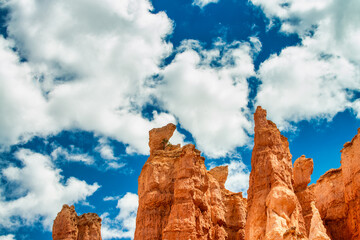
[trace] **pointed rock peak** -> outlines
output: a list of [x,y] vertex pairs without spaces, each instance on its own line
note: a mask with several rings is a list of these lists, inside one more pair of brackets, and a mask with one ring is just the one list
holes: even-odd
[[276,125],[276,124],[266,118],[267,114],[266,110],[262,109],[261,106],[258,106],[254,115],[255,127],[255,131],[254,144],[255,142],[254,150],[258,147],[263,148],[270,147],[274,147],[281,151],[288,152],[290,155],[289,149],[289,145],[286,137],[281,134]]
[[62,208],[62,209],[57,215],[54,221],[53,226],[52,234],[53,240],[101,240],[101,218],[95,213],[88,213],[78,216],[73,205],[69,207],[66,203]]
[[215,167],[208,172],[219,182],[219,183],[221,187],[225,187],[225,183],[227,179],[228,175],[228,166],[217,166],[219,167]]
[[293,173],[294,179],[294,184],[295,192],[302,190],[304,190],[311,181],[311,176],[313,172],[314,162],[313,164],[313,159],[309,158],[307,158],[303,155],[297,159],[294,163]]
[[331,240],[327,234],[322,220],[319,212],[315,205],[315,204],[314,200],[311,204],[312,211],[311,228],[310,226],[309,240]]
[[254,116],[255,126],[259,127],[263,127],[267,126],[268,122],[266,118],[267,114],[266,110],[264,109],[260,106],[258,106],[254,114]]
[[149,131],[149,139],[150,155],[152,155],[153,154],[155,150],[164,150],[173,134],[176,128],[175,124],[170,123],[165,126],[161,128],[155,128]]

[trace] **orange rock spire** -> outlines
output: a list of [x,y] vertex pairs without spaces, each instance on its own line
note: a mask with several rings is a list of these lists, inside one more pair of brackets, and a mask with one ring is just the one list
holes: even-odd
[[69,207],[68,205],[64,205],[62,209],[58,214],[54,221],[52,234],[53,240],[101,240],[101,218],[97,214],[93,213],[88,213],[78,216],[75,210],[74,206]]
[[[138,185],[139,205],[136,222],[135,240],[281,240],[360,240],[360,130],[351,142],[345,144],[342,152],[340,169],[330,169],[315,184],[309,185],[314,166],[313,159],[302,156],[297,159],[292,168],[292,157],[286,137],[282,136],[274,123],[266,119],[266,111],[259,106],[254,114],[255,124],[255,136],[251,164],[252,168],[248,193],[248,199],[243,198],[241,193],[233,193],[225,189],[228,170],[227,166],[220,166],[207,171],[204,163],[204,159],[194,145],[190,144],[185,146],[173,145],[168,142],[177,126],[171,124],[151,130],[149,134],[150,155],[141,172]],[[64,205],[54,221],[53,240],[101,240],[101,219],[95,214],[91,213],[78,216],[73,206]]]
[[154,129],[149,132],[150,138],[149,144],[150,148],[150,156],[145,164],[139,177],[139,185],[138,189],[139,199],[139,205],[136,222],[135,240],[184,239],[202,239],[207,240],[224,239],[234,239],[243,240],[246,217],[246,200],[241,193],[233,193],[225,189],[224,185],[227,177],[227,167],[218,167],[207,172],[204,162],[204,158],[200,156],[200,151],[196,150],[194,145],[190,144],[183,147],[171,145],[168,141],[176,129],[172,123],[162,128]]
[[292,157],[289,150],[289,145],[286,137],[282,136],[274,123],[266,119],[266,111],[259,106],[254,114],[255,126],[255,136],[251,162],[252,170],[250,174],[250,180],[248,192],[248,208],[245,237],[246,240],[263,239],[271,239],[275,240],[282,239],[304,239],[306,235],[304,221],[301,212],[301,206],[294,192],[292,181]]

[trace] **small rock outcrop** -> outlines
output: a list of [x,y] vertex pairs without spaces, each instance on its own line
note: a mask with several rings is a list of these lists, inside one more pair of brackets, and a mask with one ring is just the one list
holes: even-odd
[[311,175],[313,171],[313,165],[314,167],[313,159],[304,157],[306,155],[302,155],[301,157],[297,159],[294,163],[293,173],[294,183],[294,190],[297,197],[300,203],[302,210],[302,215],[305,222],[306,234],[309,235],[310,230],[310,226],[313,213],[313,208],[312,210],[311,204],[314,200],[314,196],[311,190],[309,190],[307,186],[311,181]]
[[225,189],[224,185],[227,177],[228,171],[227,167],[217,167],[207,172],[204,162],[204,158],[200,156],[200,151],[196,150],[194,145],[190,144],[183,147],[171,145],[169,141],[175,129],[175,125],[169,124],[162,128],[150,130],[150,156],[145,164],[139,177],[138,193],[139,197],[139,205],[136,222],[135,240],[182,239],[202,239],[206,240],[219,239],[232,239],[243,240],[245,234],[244,230],[246,219],[246,200],[241,193],[233,193]]
[[248,192],[248,207],[245,237],[246,240],[263,239],[271,240],[286,239],[305,239],[306,234],[305,227],[300,204],[294,192],[293,184],[292,163],[292,156],[289,150],[289,145],[286,137],[282,136],[274,123],[266,119],[266,111],[259,106],[254,114],[255,126],[255,136],[251,162],[252,170],[250,174],[250,180]]
[[74,206],[69,207],[68,205],[64,205],[62,209],[58,214],[54,222],[52,232],[52,236],[53,240],[101,240],[101,218],[97,214],[93,213],[88,213],[78,216],[75,210]]
[[318,210],[315,205],[315,202],[311,202],[312,216],[310,229],[309,240],[331,240],[326,233],[326,230],[324,226]]

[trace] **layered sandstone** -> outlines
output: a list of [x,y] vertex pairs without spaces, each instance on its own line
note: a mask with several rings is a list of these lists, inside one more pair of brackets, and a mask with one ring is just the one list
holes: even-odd
[[301,206],[294,192],[292,181],[293,177],[292,172],[292,157],[289,150],[289,145],[286,137],[282,136],[274,123],[266,119],[266,111],[259,106],[254,114],[255,126],[255,136],[251,162],[252,170],[250,174],[250,180],[248,192],[248,206],[247,219],[245,231],[245,239],[249,240],[260,239],[276,240],[283,239],[305,239],[306,235],[304,220],[301,211]]
[[190,144],[183,147],[170,145],[169,141],[175,129],[175,125],[169,124],[162,128],[151,130],[149,143],[150,149],[150,156],[145,164],[139,177],[138,193],[139,197],[139,206],[137,215],[135,236],[135,240],[182,239],[234,239],[243,240],[245,234],[244,230],[246,218],[246,200],[241,193],[233,193],[225,189],[224,185],[227,177],[228,167],[217,167],[207,172],[204,162],[204,158],[200,156],[200,151],[196,150],[194,145]]
[[[293,167],[287,139],[282,136],[274,123],[266,119],[266,111],[259,106],[254,114],[255,124],[255,137],[251,163],[252,168],[248,193],[248,199],[243,198],[241,193],[234,193],[224,189],[228,171],[228,166],[220,166],[207,171],[204,163],[204,159],[194,145],[190,144],[185,146],[172,145],[169,140],[176,128],[173,124],[151,130],[149,136],[150,156],[145,164],[139,177],[138,193],[139,197],[139,205],[136,222],[135,240],[183,240],[205,239],[210,240],[296,240],[300,239],[321,240],[360,240],[360,130],[351,142],[345,144],[342,151],[340,168],[328,170],[315,184],[309,185],[314,167],[313,159],[302,156],[295,161]],[[101,219],[94,213],[77,215],[73,206],[65,205],[54,221],[53,240],[101,240]]]
[[338,240],[350,240],[352,235],[348,228],[346,221],[348,212],[348,207],[344,199],[344,188],[342,170],[340,169],[331,169],[319,178],[317,182],[309,187],[315,198],[315,202],[328,233],[331,239]]
[[309,240],[330,240],[329,236],[327,235],[326,230],[323,224],[323,222],[320,216],[320,214],[318,210],[315,205],[315,202],[311,202],[311,206],[312,214],[310,229]]
[[353,240],[360,239],[360,136],[360,129],[358,129],[358,134],[353,138],[351,142],[345,144],[343,149],[340,151],[342,152],[341,159],[341,166],[343,178],[344,188],[344,196],[345,202],[348,206],[347,225],[349,231],[351,232]]
[[53,240],[101,240],[101,218],[97,214],[93,213],[88,213],[78,216],[75,210],[74,206],[69,207],[68,205],[64,205],[62,209],[58,214],[54,221],[52,233]]

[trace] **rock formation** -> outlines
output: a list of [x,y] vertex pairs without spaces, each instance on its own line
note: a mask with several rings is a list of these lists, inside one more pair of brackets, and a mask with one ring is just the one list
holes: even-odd
[[[141,172],[138,185],[139,205],[136,221],[135,240],[260,240],[360,240],[360,130],[351,142],[345,144],[342,151],[340,168],[328,170],[316,183],[309,186],[314,166],[313,159],[302,156],[295,161],[293,166],[288,141],[280,132],[274,123],[266,119],[266,111],[259,106],[254,114],[255,124],[255,136],[251,164],[252,168],[248,192],[248,199],[242,197],[242,193],[234,193],[224,189],[228,171],[227,166],[220,166],[207,171],[204,163],[204,159],[191,143],[185,146],[173,145],[168,141],[177,127],[172,124],[151,130],[149,134],[150,155]],[[77,216],[74,206],[65,205],[54,221],[53,240],[100,240],[101,219],[94,213]]]
[[310,229],[309,240],[330,240],[330,239],[326,233],[326,230],[324,226],[318,210],[315,205],[315,202],[311,202],[312,216]]
[[352,239],[360,239],[360,136],[360,128],[357,135],[353,138],[351,142],[345,144],[343,149],[340,151],[342,152],[341,159],[341,166],[343,178],[344,188],[344,194],[345,202],[348,207],[347,226],[352,235]]
[[331,239],[342,240],[351,240],[351,234],[347,226],[346,221],[347,217],[348,207],[344,199],[344,189],[343,178],[341,169],[331,169],[319,178],[317,182],[309,187],[315,198],[315,202],[325,226],[328,234]]
[[293,177],[292,172],[292,157],[289,150],[289,145],[286,137],[282,136],[274,123],[266,119],[266,111],[259,106],[254,114],[255,126],[255,136],[251,162],[252,170],[250,174],[250,182],[248,192],[248,208],[245,235],[245,240],[265,239],[269,240],[290,239],[305,239],[306,233],[304,221],[301,211],[301,206],[294,192],[292,181]]
[[331,239],[342,240],[356,240],[360,239],[360,137],[360,128],[357,135],[353,138],[351,142],[346,143],[341,151],[341,167],[338,169],[331,169],[322,176],[319,179],[316,184],[311,185],[309,188],[315,197],[316,206],[319,210],[321,217],[323,220],[328,233]]
[[149,143],[150,151],[150,156],[145,164],[139,177],[138,193],[139,197],[139,205],[136,222],[135,240],[182,239],[234,239],[243,240],[245,234],[244,230],[246,218],[246,200],[241,193],[233,193],[225,189],[224,185],[226,180],[228,171],[227,167],[217,167],[207,172],[204,162],[204,158],[200,156],[200,151],[196,150],[194,145],[190,144],[183,147],[170,145],[169,141],[175,129],[175,125],[169,124],[162,128],[151,130]]
[[53,240],[101,240],[101,218],[97,214],[93,213],[88,213],[78,216],[75,210],[74,206],[69,207],[68,205],[64,205],[62,209],[58,214],[54,221],[52,233]]
[[307,187],[311,180],[311,175],[313,171],[313,166],[314,166],[312,158],[307,158],[303,155],[294,162],[293,174],[294,182],[294,190],[297,197],[301,205],[302,211],[302,215],[305,222],[306,234],[309,235],[310,230],[310,226],[313,213],[313,209],[311,204],[314,200],[314,196],[312,192]]

